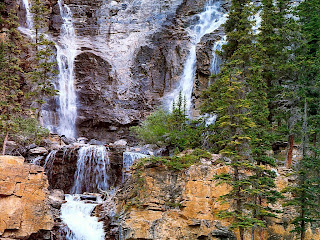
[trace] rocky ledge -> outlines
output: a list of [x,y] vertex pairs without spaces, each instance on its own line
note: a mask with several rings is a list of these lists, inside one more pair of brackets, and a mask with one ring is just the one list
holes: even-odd
[[[218,200],[219,196],[226,194],[228,190],[228,185],[219,185],[213,180],[213,176],[221,173],[230,171],[228,166],[223,165],[217,161],[217,155],[210,161],[203,161],[198,165],[194,165],[184,170],[178,171],[173,171],[159,164],[148,164],[134,171],[131,178],[126,181],[120,190],[105,203],[103,217],[107,233],[107,239],[141,239],[155,239],[159,240],[172,239],[201,239],[216,240],[220,239],[229,240],[238,239],[237,233],[229,230],[227,221],[219,219],[216,215],[219,211],[229,207],[229,203],[224,205]],[[295,211],[291,208],[280,205],[275,206],[281,213],[277,219],[270,219],[266,222],[268,227],[263,233],[264,239],[275,240],[295,239],[294,234],[290,232],[294,227],[290,223]],[[276,180],[278,190],[285,188],[289,182],[295,180],[293,176],[288,177],[289,169],[281,168],[277,170],[278,176]],[[308,228],[306,239],[320,239],[319,228]],[[248,231],[245,240],[253,239]],[[261,239],[259,234],[255,239]]]
[[50,239],[50,230],[53,228],[54,222],[49,203],[48,181],[43,169],[43,168],[35,165],[24,163],[24,158],[9,156],[0,156],[0,239],[29,239],[36,234],[40,237],[39,232],[41,232],[41,238],[37,239]]

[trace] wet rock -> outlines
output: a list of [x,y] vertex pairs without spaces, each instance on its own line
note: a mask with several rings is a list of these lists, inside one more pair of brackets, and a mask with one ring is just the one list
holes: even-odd
[[77,138],[77,143],[82,144],[86,144],[88,140],[88,138],[84,137],[79,137],[81,138]]
[[87,143],[90,145],[105,145],[105,142],[100,141],[93,139],[92,139]]
[[125,147],[127,145],[127,141],[123,139],[119,140],[113,143],[114,146]]
[[51,206],[56,209],[60,209],[62,204],[65,203],[64,196],[64,192],[62,190],[58,189],[54,189],[50,191],[49,200]]
[[48,151],[46,148],[42,147],[35,147],[37,148],[33,148],[29,150],[29,154],[36,155],[45,155],[49,152]]
[[69,145],[77,141],[75,140],[77,139],[69,137],[61,136],[61,140],[66,144]]

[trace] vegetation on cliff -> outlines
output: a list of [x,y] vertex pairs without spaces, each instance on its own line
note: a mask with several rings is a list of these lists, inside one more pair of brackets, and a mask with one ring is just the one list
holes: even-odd
[[[299,180],[285,190],[295,196],[286,200],[286,205],[296,206],[297,215],[293,222],[295,229],[300,239],[305,239],[306,225],[317,222],[319,218],[319,182],[317,178],[319,174],[318,144],[320,104],[319,71],[320,34],[319,1],[304,1],[294,7],[289,0],[263,0],[258,8],[249,0],[232,1],[228,20],[224,26],[227,37],[227,43],[221,51],[223,62],[220,73],[212,77],[212,83],[203,94],[202,112],[208,114],[217,114],[217,119],[214,126],[207,126],[199,124],[192,125],[179,106],[170,113],[159,111],[152,115],[139,127],[135,128],[136,134],[147,143],[155,143],[172,149],[177,148],[181,150],[194,147],[196,139],[196,146],[221,154],[233,172],[215,176],[219,181],[230,185],[233,190],[220,198],[233,203],[234,208],[221,212],[219,216],[232,219],[231,228],[238,229],[242,240],[245,232],[250,229],[253,235],[258,234],[263,240],[263,230],[266,226],[267,217],[276,217],[276,212],[270,207],[282,197],[275,189],[276,165],[282,163],[269,154],[277,143],[288,141],[286,166],[293,169]],[[293,147],[294,141],[301,143],[303,157],[300,162],[292,163]],[[257,33],[254,29],[256,23],[252,20],[258,11],[262,21]],[[176,161],[175,157],[170,157],[166,161]],[[180,141],[172,141],[176,135]],[[188,127],[194,127],[181,134]],[[162,129],[154,134],[154,129]],[[167,121],[173,118],[174,122]],[[191,138],[197,135],[197,139]]]
[[[55,74],[54,65],[50,60],[53,53],[48,47],[52,44],[44,38],[43,34],[38,37],[35,45],[38,50],[36,53],[36,62],[34,66],[34,70],[30,73],[26,73],[22,67],[21,58],[21,52],[25,47],[23,44],[22,37],[18,30],[18,21],[15,4],[11,9],[2,2],[0,8],[1,13],[0,20],[0,32],[1,34],[0,43],[0,126],[1,132],[0,137],[2,144],[2,154],[6,154],[6,145],[8,140],[13,140],[17,143],[22,145],[39,142],[40,139],[49,133],[45,128],[41,127],[38,121],[39,107],[34,108],[34,102],[42,104],[46,96],[54,94],[53,86],[51,81]],[[44,8],[37,15],[40,22],[45,22]],[[23,88],[27,85],[33,86],[32,90]]]

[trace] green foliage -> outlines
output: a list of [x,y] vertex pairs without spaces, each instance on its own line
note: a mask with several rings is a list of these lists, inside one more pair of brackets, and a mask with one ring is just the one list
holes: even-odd
[[195,149],[195,150],[188,154],[183,155],[181,156],[155,157],[153,156],[149,158],[145,158],[140,160],[139,161],[134,167],[135,171],[139,170],[137,169],[141,169],[146,165],[160,165],[167,166],[170,170],[179,171],[180,171],[193,165],[199,163],[201,159],[211,159],[211,154],[203,150],[199,149]]
[[48,28],[48,18],[49,10],[44,1],[38,0],[32,0],[30,10],[33,15],[33,21],[35,32],[35,43],[32,44],[36,51],[35,61],[36,63],[33,67],[33,71],[27,73],[27,77],[31,82],[34,87],[29,93],[28,96],[35,100],[33,107],[39,118],[41,106],[45,103],[45,98],[53,96],[57,94],[57,92],[54,88],[53,83],[58,73],[57,70],[57,66],[56,62],[51,59],[54,55],[53,49],[55,45],[53,41],[49,40],[44,36]]
[[185,113],[184,101],[180,93],[180,95],[177,103],[174,103],[173,110],[171,113],[169,113],[161,109],[156,111],[146,118],[146,120],[142,122],[140,126],[132,127],[132,131],[136,134],[139,140],[146,144],[155,144],[161,147],[167,147],[172,150],[173,149],[178,149],[178,152],[188,148],[192,148],[201,147],[202,143],[203,136],[204,122],[201,120],[189,120]]
[[[218,115],[214,129],[214,146],[229,162],[233,173],[214,176],[221,183],[225,183],[231,186],[230,192],[221,197],[221,201],[229,201],[233,202],[233,208],[220,212],[219,216],[225,218],[233,218],[230,229],[239,229],[240,239],[244,239],[244,231],[249,228],[253,229],[253,233],[256,228],[265,228],[266,217],[276,216],[274,212],[266,203],[275,203],[281,195],[275,190],[275,174],[270,168],[275,166],[275,160],[267,155],[267,151],[271,149],[273,136],[270,132],[271,128],[268,120],[270,113],[268,107],[269,102],[268,97],[268,77],[274,73],[267,73],[271,60],[266,61],[266,55],[271,53],[264,52],[264,44],[268,41],[262,32],[259,37],[252,32],[253,23],[248,19],[256,13],[254,6],[250,5],[250,1],[232,1],[229,18],[225,25],[228,43],[223,48],[222,55],[225,59],[220,73],[214,76],[213,83],[203,95],[204,101],[202,112]],[[268,23],[270,10],[266,8],[274,5],[271,1],[263,1],[262,24],[262,31],[270,31]]]
[[14,8],[7,12],[6,12],[3,4],[0,5],[1,19],[0,17],[1,32],[5,33],[3,41],[0,41],[0,131],[0,139],[2,140],[3,154],[5,154],[6,142],[8,140],[14,140],[20,145],[24,145],[32,143],[39,143],[43,136],[48,135],[47,130],[39,126],[36,120],[29,117],[27,111],[21,107],[26,101],[27,95],[22,90],[22,82],[21,77],[24,73],[20,66],[20,62],[19,58],[22,38],[18,30],[17,16]]
[[166,146],[166,137],[169,130],[167,123],[169,118],[169,113],[161,109],[159,109],[152,114],[146,118],[146,120],[142,122],[140,126],[136,126],[131,128],[140,140],[144,142],[144,143],[155,144],[162,147],[162,146]]

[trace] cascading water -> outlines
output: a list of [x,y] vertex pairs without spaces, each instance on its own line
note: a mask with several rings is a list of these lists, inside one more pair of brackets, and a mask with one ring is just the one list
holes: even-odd
[[58,97],[58,107],[59,123],[57,131],[60,135],[64,135],[68,137],[75,137],[76,135],[75,123],[77,115],[77,99],[75,91],[74,82],[74,64],[75,58],[77,54],[77,48],[75,30],[73,25],[72,14],[71,10],[67,5],[63,4],[63,0],[58,0],[59,7],[61,16],[63,20],[58,41],[58,44],[56,44],[57,52],[57,61],[59,70],[58,83],[59,96]]
[[31,30],[32,28],[33,30],[33,23],[32,12],[31,14],[30,9],[29,0],[23,0],[23,4],[25,8],[26,12],[26,24],[27,28]]
[[217,51],[221,51],[223,45],[226,44],[226,38],[224,35],[224,37],[214,43],[212,51],[213,52],[213,56],[210,69],[210,73],[213,74],[218,74],[220,70],[221,58],[217,52]]
[[52,150],[47,156],[45,160],[44,166],[43,167],[45,170],[49,180],[52,179],[53,170],[53,166],[55,159],[55,155],[56,157],[57,150]]
[[189,52],[180,81],[179,86],[172,92],[166,97],[165,103],[166,107],[172,110],[173,102],[176,101],[180,91],[186,102],[186,109],[189,116],[191,116],[192,96],[195,75],[196,67],[196,47],[197,45],[205,34],[211,33],[218,29],[225,22],[227,18],[227,14],[223,12],[220,1],[209,1],[206,6],[205,11],[199,14],[199,23],[192,28],[193,42]]
[[92,216],[91,215],[94,209],[101,201],[98,196],[97,202],[91,203],[81,201],[81,195],[66,195],[65,199],[67,202],[61,206],[61,219],[68,227],[66,238],[66,240],[104,240],[103,222],[99,222],[97,218]]
[[130,177],[130,168],[136,160],[144,158],[149,157],[148,155],[136,152],[124,152],[123,155],[123,168],[122,181],[124,181],[129,175]]
[[70,193],[95,192],[99,190],[107,190],[109,186],[108,183],[108,170],[110,166],[107,148],[103,146],[89,145],[88,146],[84,146],[80,148],[78,153],[77,168],[75,175],[75,180],[74,185]]
[[[77,99],[74,84],[74,63],[77,52],[76,36],[73,24],[72,13],[70,8],[64,4],[63,0],[58,0],[58,4],[61,17],[63,21],[60,31],[60,35],[57,39],[46,36],[54,41],[57,52],[57,62],[59,71],[58,82],[53,84],[59,92],[57,104],[58,120],[55,119],[55,115],[53,112],[46,110],[42,110],[43,120],[45,125],[52,132],[56,132],[61,135],[65,135],[67,137],[76,137],[76,131],[75,124],[77,116]],[[33,20],[33,16],[30,10],[30,5],[29,0],[22,0],[26,11],[26,24],[28,29],[22,28],[18,28],[24,33],[32,38],[34,37]]]

